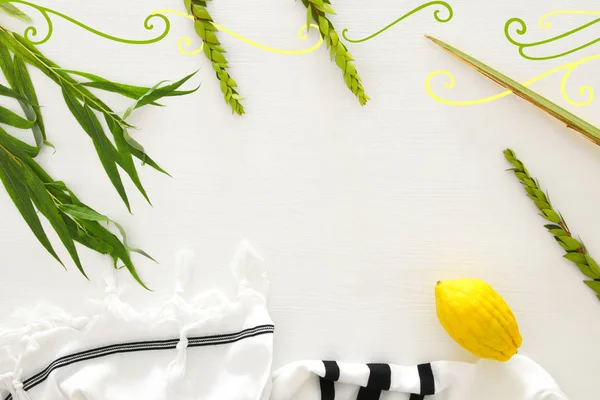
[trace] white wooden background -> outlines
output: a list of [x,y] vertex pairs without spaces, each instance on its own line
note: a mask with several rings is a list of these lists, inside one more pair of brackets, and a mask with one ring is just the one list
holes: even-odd
[[[133,244],[143,247],[160,261],[160,266],[136,257],[139,273],[155,291],[150,294],[131,284],[124,296],[138,306],[160,303],[171,294],[175,251],[190,247],[197,253],[195,279],[199,291],[226,277],[229,261],[239,240],[247,237],[267,261],[271,282],[270,308],[277,327],[275,367],[300,358],[337,358],[356,361],[385,361],[408,364],[439,359],[473,360],[444,333],[436,318],[433,289],[437,280],[470,277],[485,279],[505,297],[518,318],[524,339],[522,351],[547,368],[572,400],[597,398],[596,364],[600,356],[600,303],[582,282],[580,271],[562,258],[562,250],[544,230],[543,223],[515,179],[506,172],[502,149],[511,146],[550,192],[555,205],[596,256],[600,256],[600,226],[598,217],[600,149],[515,97],[473,107],[450,107],[431,100],[423,86],[427,74],[442,67],[456,74],[457,87],[443,93],[442,81],[436,81],[437,92],[459,100],[496,94],[498,88],[427,41],[422,34],[434,34],[522,81],[559,65],[598,52],[598,45],[563,59],[541,62],[523,60],[502,34],[505,21],[515,16],[527,19],[531,32],[527,39],[541,39],[589,21],[593,16],[557,17],[553,31],[543,32],[535,25],[542,14],[561,9],[595,9],[593,0],[478,1],[452,0],[456,18],[444,25],[432,19],[432,9],[420,12],[374,40],[349,46],[372,102],[362,109],[347,88],[324,48],[307,55],[281,55],[264,52],[222,33],[221,37],[248,114],[236,118],[225,105],[212,70],[204,56],[183,56],[175,46],[180,35],[195,36],[191,23],[175,15],[170,36],[155,45],[133,46],[108,42],[55,18],[55,36],[40,49],[62,66],[92,72],[125,83],[151,85],[162,79],[175,79],[201,68],[191,85],[203,83],[195,95],[165,100],[166,108],[138,111],[132,119],[141,129],[134,134],[156,160],[174,176],[170,179],[145,166],[140,173],[155,206],[150,208],[129,184],[134,215],[129,215],[102,170],[91,143],[68,112],[57,87],[36,71],[32,72],[44,109],[48,133],[58,152],[45,151],[39,160],[55,178],[65,180],[86,202],[124,224]],[[4,192],[0,194],[0,246],[3,268],[0,295],[0,323],[11,327],[10,312],[44,301],[81,313],[84,298],[104,296],[101,272],[111,266],[110,260],[81,248],[81,255],[92,281],[85,281],[70,262],[66,273],[37,242]],[[305,19],[305,7],[291,0],[213,1],[210,10],[218,23],[258,42],[281,48],[308,47],[295,36]],[[142,26],[144,18],[156,8],[184,9],[178,0],[108,0],[101,2],[46,0],[40,2],[108,32],[125,37],[148,37]],[[347,0],[333,2],[338,14],[331,19],[340,32],[346,26],[353,37],[367,36],[421,2],[384,0],[373,2]],[[598,100],[586,108],[571,107],[559,95],[560,75],[556,74],[534,85],[537,90],[599,125]],[[578,68],[567,85],[573,97],[584,82],[600,89],[597,60]],[[600,34],[598,26],[558,46],[568,49]],[[107,95],[115,109],[124,110],[129,102]],[[69,259],[57,240],[53,240],[64,259]]]

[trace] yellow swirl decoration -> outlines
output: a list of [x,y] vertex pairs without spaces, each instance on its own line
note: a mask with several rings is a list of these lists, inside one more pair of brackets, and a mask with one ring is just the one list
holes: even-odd
[[548,29],[551,27],[551,23],[547,19],[552,16],[557,15],[600,15],[600,11],[575,10],[558,10],[542,15],[538,22],[540,27],[543,29]]
[[[598,54],[568,63],[545,72],[523,83],[524,86],[529,86],[540,80],[561,70],[565,70],[561,83],[560,89],[563,97],[569,104],[576,106],[587,106],[593,102],[595,95],[594,89],[588,85],[583,85],[579,87],[579,95],[586,98],[582,101],[573,100],[569,95],[566,88],[568,80],[574,70],[579,66],[592,60],[599,59],[600,54]],[[429,74],[426,79],[425,85],[428,95],[438,102],[448,105],[457,106],[467,106],[481,104],[497,100],[513,93],[509,90],[505,91],[495,95],[478,99],[458,101],[446,99],[435,94],[432,88],[431,83],[434,77],[439,75],[443,75],[449,80],[444,83],[444,87],[448,89],[454,88],[455,84],[455,78],[449,71],[443,70],[438,70]]]
[[[318,43],[308,49],[294,50],[279,49],[267,46],[251,40],[218,24],[214,23],[212,24],[220,31],[228,34],[252,46],[268,52],[287,55],[297,55],[310,53],[318,49],[323,44],[323,39],[319,34],[319,39]],[[191,46],[192,40],[187,36],[182,36],[178,42],[178,48],[181,53],[185,55],[192,55],[200,53],[203,49],[203,44],[197,49],[191,50],[185,49]],[[155,10],[152,14],[167,14],[165,13],[175,14],[193,20],[193,17],[183,12],[167,9],[163,9],[159,10]],[[307,40],[308,36],[307,32],[308,28],[306,24],[300,27],[298,33],[298,37],[302,40]],[[319,27],[315,23],[309,26],[314,28],[318,31]]]

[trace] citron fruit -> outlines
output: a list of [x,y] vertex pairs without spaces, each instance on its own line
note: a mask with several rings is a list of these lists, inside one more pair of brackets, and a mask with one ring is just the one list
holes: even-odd
[[500,295],[489,285],[482,281],[474,279],[462,279],[458,280],[438,282],[435,289],[437,313],[440,322],[450,336],[464,348],[481,358],[491,359],[503,362],[510,360],[517,352],[522,343],[522,338],[514,315],[509,307]]

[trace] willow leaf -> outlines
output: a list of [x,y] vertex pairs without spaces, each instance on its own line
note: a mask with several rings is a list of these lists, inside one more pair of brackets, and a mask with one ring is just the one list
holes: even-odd
[[9,97],[14,98],[29,104],[32,104],[25,96],[12,89],[0,84],[0,96]]
[[[70,74],[77,75],[89,79],[91,82],[82,82],[81,85],[99,89],[120,94],[126,97],[134,99],[138,99],[149,91],[150,87],[137,86],[118,83],[108,80],[107,79],[94,74],[73,70],[62,70]],[[180,96],[190,94],[196,91],[197,89],[192,90],[184,90],[186,91],[174,90],[169,92],[160,97],[175,96]],[[155,103],[149,103],[155,105]]]
[[118,154],[112,143],[107,138],[99,121],[87,104],[82,105],[76,97],[72,94],[70,90],[63,88],[63,96],[67,105],[71,112],[84,130],[88,134],[92,140],[102,164],[110,180],[130,212],[130,204],[115,162]]
[[131,148],[125,136],[126,130],[112,119],[105,116],[105,120],[108,127],[112,134],[120,156],[117,162],[128,175],[136,187],[150,205],[151,203],[146,191],[142,184],[140,179],[132,157]]
[[96,237],[89,234],[86,227],[83,229],[70,217],[67,214],[63,213],[62,216],[71,234],[75,241],[101,254],[107,255],[113,253],[113,248],[102,240],[101,240]]
[[151,104],[160,99],[164,97],[185,95],[193,93],[199,89],[199,86],[194,89],[186,91],[178,91],[179,87],[180,87],[195,75],[196,75],[198,71],[195,71],[180,80],[168,85],[162,87],[158,87],[153,90],[149,89],[142,97],[138,103],[135,108],[139,108],[145,105]]
[[130,252],[134,252],[139,254],[157,263],[157,261],[147,253],[144,251],[140,249],[131,247],[128,244],[126,231],[125,230],[121,225],[114,221],[110,221],[117,227],[121,235],[123,244],[126,249]]
[[23,218],[40,243],[61,265],[64,265],[53,248],[42,226],[37,213],[34,208],[27,189],[23,184],[24,178],[11,158],[11,156],[3,146],[0,146],[0,177],[7,192]]
[[17,34],[11,34],[0,28],[0,43],[5,46],[16,55],[18,55],[24,59],[28,63],[43,71],[45,74],[47,67],[40,59],[36,53],[39,53],[34,46],[30,45],[23,37],[22,42],[17,39]]
[[52,198],[48,193],[44,185],[36,175],[26,166],[24,173],[30,195],[32,200],[36,207],[46,218],[50,223],[81,273],[87,278],[87,276],[81,264],[73,239]]
[[1,11],[10,16],[24,22],[28,23],[32,23],[32,19],[25,13],[14,5],[10,3],[2,3],[4,4],[0,4],[0,11]]
[[34,146],[32,146],[20,140],[13,136],[8,134],[5,130],[0,127],[0,142],[5,146],[6,146],[9,152],[15,155],[22,160],[27,157],[34,157],[38,154],[39,150]]
[[62,204],[64,205],[59,205],[59,209],[63,212],[77,219],[82,219],[82,220],[110,222],[111,220],[107,217],[98,213],[92,209],[86,206],[82,205],[66,204]]
[[10,86],[14,89],[16,89],[14,71],[13,59],[6,45],[0,45],[0,68],[3,74],[7,80]]
[[46,134],[45,127],[40,107],[38,102],[38,98],[29,73],[25,64],[21,58],[15,55],[14,60],[14,73],[17,80],[20,93],[28,99],[30,103],[32,103],[30,107],[22,103],[22,107],[29,119],[33,119],[31,115],[31,109],[33,112],[35,117],[36,123],[32,129],[39,148],[40,146],[40,141],[46,141]]
[[145,153],[140,151],[134,147],[130,146],[129,149],[132,155],[140,160],[145,164],[149,165],[150,166],[156,170],[168,176],[171,176],[168,172],[161,167],[150,157]]
[[580,133],[595,144],[600,145],[600,129],[577,116],[507,76],[467,54],[444,42],[430,36],[426,36],[436,44],[451,54],[457,57],[479,72],[520,97],[546,112],[563,123],[568,127]]
[[31,129],[35,124],[36,120],[29,120],[22,117],[12,111],[0,106],[0,123],[6,124],[17,128],[24,129]]
[[85,221],[84,225],[88,230],[89,232],[109,245],[113,248],[111,255],[114,260],[120,259],[137,282],[146,289],[149,290],[147,286],[143,282],[139,276],[133,264],[128,251],[118,238],[107,230],[99,225],[97,222],[89,221]]

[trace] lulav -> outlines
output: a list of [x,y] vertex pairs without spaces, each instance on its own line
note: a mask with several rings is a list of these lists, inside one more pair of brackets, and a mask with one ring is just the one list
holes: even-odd
[[216,35],[217,29],[214,24],[211,16],[206,7],[209,0],[204,1],[196,0],[184,0],[186,9],[194,18],[194,27],[196,32],[203,42],[203,50],[205,55],[211,62],[213,68],[220,83],[220,87],[226,101],[230,106],[233,112],[239,115],[243,115],[245,113],[243,105],[239,102],[244,98],[236,91],[237,84],[227,71],[229,65],[224,55],[226,51],[221,45],[219,40]]
[[309,26],[312,18],[318,23],[320,34],[326,42],[327,48],[330,48],[330,56],[336,63],[343,73],[344,80],[348,88],[354,93],[361,105],[365,105],[370,98],[365,92],[361,79],[354,65],[354,59],[346,47],[342,42],[331,21],[327,18],[327,14],[336,14],[331,5],[330,0],[301,0],[307,9],[307,26]]

